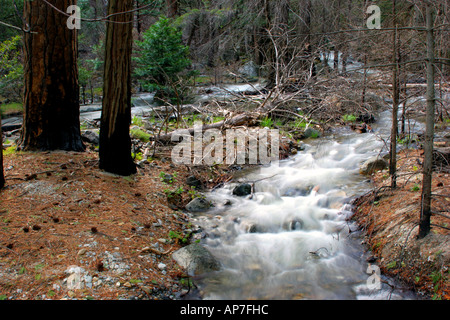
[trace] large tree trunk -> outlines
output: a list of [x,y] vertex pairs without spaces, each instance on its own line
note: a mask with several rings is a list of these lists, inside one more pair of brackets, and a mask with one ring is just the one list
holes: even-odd
[[[84,147],[80,133],[79,106],[79,92],[77,62],[77,29],[70,30],[66,25],[67,17],[45,3],[41,1],[24,1],[24,16],[33,33],[24,33],[24,115],[23,128],[19,148],[23,150],[54,150],[83,151]],[[76,4],[75,0],[52,0],[53,5],[65,12],[68,6]]]
[[432,178],[433,158],[434,123],[435,121],[435,69],[434,71],[435,56],[434,49],[435,51],[433,25],[433,17],[431,4],[427,3],[426,8],[427,34],[427,99],[426,122],[426,129],[424,147],[423,183],[422,188],[422,208],[420,217],[419,234],[419,238],[425,237],[430,231]]
[[[129,133],[131,121],[131,64],[132,42],[132,26],[133,16],[131,12],[125,14],[117,15],[110,18],[113,22],[130,22],[128,23],[118,23],[108,22],[107,27],[105,49],[106,47],[104,69],[103,101],[100,134],[100,142],[99,146],[100,164],[100,168],[108,172],[126,176],[131,174],[136,173],[136,167],[131,155],[131,139]],[[108,7],[108,14],[128,11],[133,8],[133,0],[110,0]]]

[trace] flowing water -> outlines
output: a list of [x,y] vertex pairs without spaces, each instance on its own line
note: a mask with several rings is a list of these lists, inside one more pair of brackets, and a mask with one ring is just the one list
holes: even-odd
[[383,277],[382,289],[372,289],[366,284],[373,284],[367,258],[357,226],[348,220],[352,215],[350,199],[367,191],[370,187],[366,177],[359,174],[360,162],[380,153],[385,144],[379,137],[386,138],[389,134],[389,113],[382,113],[373,133],[358,134],[349,130],[341,129],[326,137],[308,142],[306,149],[295,156],[276,165],[261,168],[245,174],[241,179],[255,182],[253,195],[246,197],[233,196],[232,191],[236,184],[229,184],[206,195],[218,205],[206,214],[194,218],[208,235],[201,243],[220,261],[223,269],[197,280],[203,299],[401,299],[414,298],[411,293],[394,290],[383,282],[393,281]]

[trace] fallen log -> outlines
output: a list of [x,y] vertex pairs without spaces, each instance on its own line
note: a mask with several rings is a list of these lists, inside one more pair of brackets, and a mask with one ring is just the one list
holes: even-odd
[[[244,113],[246,114],[239,114],[229,119],[224,120],[216,123],[204,125],[202,127],[202,132],[211,129],[223,129],[232,127],[243,126],[255,126],[260,115],[258,114],[250,114]],[[169,133],[157,136],[154,139],[159,142],[163,143],[167,143],[171,142],[172,135],[175,131]],[[194,134],[195,128],[186,129],[192,137]]]

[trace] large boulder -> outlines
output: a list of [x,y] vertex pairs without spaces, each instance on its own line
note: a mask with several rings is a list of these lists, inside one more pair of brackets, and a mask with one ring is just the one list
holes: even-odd
[[208,250],[199,244],[195,243],[177,250],[173,253],[172,257],[180,266],[184,268],[189,275],[193,276],[211,272],[216,271],[220,269],[220,264]]
[[384,159],[381,157],[376,156],[369,159],[362,164],[360,168],[360,173],[364,175],[370,175],[376,172],[387,168],[388,166],[388,162]]
[[239,69],[238,71],[242,76],[250,78],[257,77],[258,77],[258,68],[256,64],[253,61],[249,61],[240,68]]

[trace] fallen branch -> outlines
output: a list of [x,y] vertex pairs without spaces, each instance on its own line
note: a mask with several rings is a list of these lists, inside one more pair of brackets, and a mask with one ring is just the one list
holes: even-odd
[[[248,126],[256,124],[256,119],[260,116],[258,115],[240,114],[228,119],[219,122],[207,125],[202,125],[202,132],[211,129],[222,129],[225,127],[230,127],[248,125]],[[176,131],[155,137],[158,142],[167,143],[171,142],[172,136]],[[196,128],[189,128],[187,130],[191,136],[194,135]]]
[[141,255],[143,253],[150,252],[159,255],[166,255],[170,253],[173,249],[172,247],[166,251],[164,252],[158,250],[151,247],[146,247],[141,250],[140,251]]

